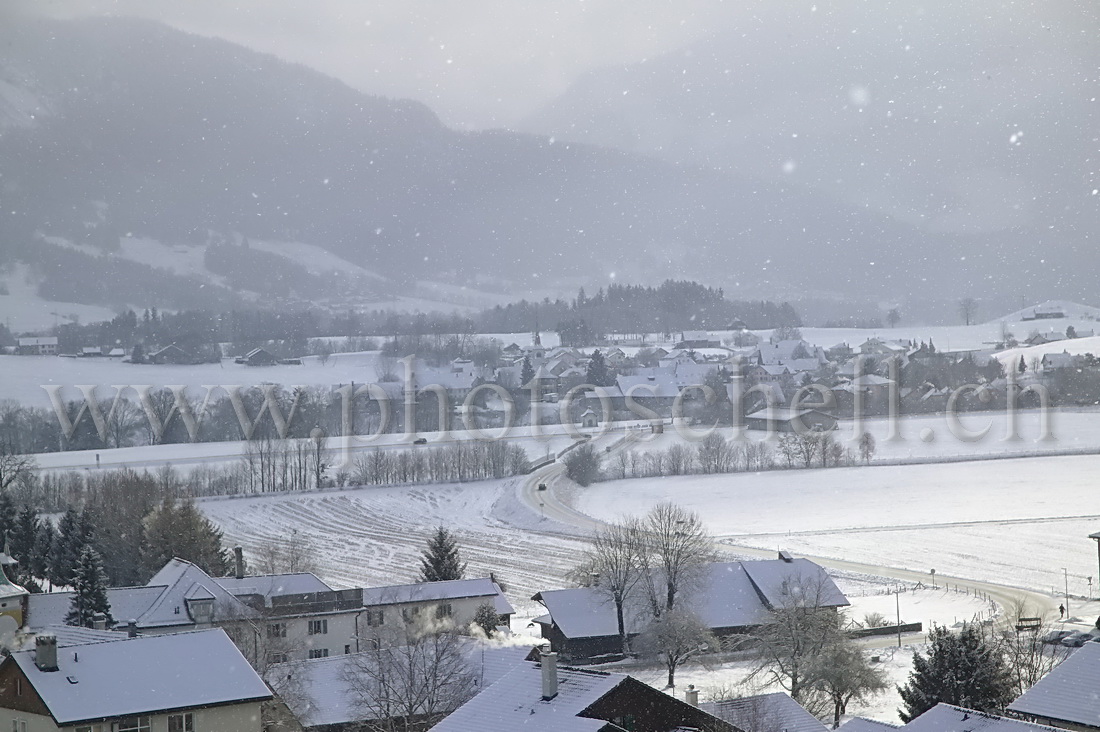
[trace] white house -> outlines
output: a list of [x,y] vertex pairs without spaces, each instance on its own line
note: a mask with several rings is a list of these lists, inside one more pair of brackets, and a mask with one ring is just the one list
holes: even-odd
[[38,635],[35,650],[14,652],[0,663],[0,729],[18,732],[43,732],[62,729],[78,732],[258,732],[262,729],[261,705],[272,699],[272,693],[221,629],[186,633],[128,638],[59,647],[55,636]]

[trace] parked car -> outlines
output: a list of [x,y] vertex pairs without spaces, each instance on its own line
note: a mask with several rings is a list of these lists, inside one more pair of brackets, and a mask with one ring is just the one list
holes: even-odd
[[412,444],[417,445],[423,445],[427,444],[427,439],[422,437],[414,440]]
[[1042,642],[1048,644],[1058,644],[1065,638],[1073,633],[1073,631],[1067,630],[1052,630],[1043,635]]
[[1086,631],[1076,631],[1065,637],[1060,642],[1062,646],[1071,647],[1081,647],[1092,638],[1092,634]]

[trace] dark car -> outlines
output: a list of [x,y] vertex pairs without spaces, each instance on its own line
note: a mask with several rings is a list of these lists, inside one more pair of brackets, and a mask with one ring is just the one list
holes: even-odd
[[1063,638],[1060,642],[1062,646],[1071,647],[1081,647],[1092,638],[1091,632],[1083,631],[1076,631]]
[[422,437],[414,440],[412,444],[417,445],[423,445],[427,444],[427,439]]
[[1065,638],[1073,633],[1073,631],[1067,630],[1052,630],[1043,635],[1042,640],[1043,643],[1052,644],[1058,644]]

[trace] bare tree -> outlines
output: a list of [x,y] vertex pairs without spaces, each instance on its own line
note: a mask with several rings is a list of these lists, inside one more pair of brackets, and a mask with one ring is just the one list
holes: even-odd
[[0,489],[6,490],[16,482],[26,480],[33,475],[37,467],[37,463],[32,456],[15,454],[7,451],[4,447],[0,447]]
[[865,702],[889,688],[885,671],[871,665],[863,651],[852,639],[841,636],[823,650],[816,660],[816,683],[833,708],[833,729],[839,728],[841,715],[846,713],[847,705],[852,701]]
[[257,547],[255,563],[258,571],[265,574],[302,573],[315,571],[317,564],[317,553],[309,537],[305,534],[296,530],[292,530],[286,538],[265,540]]
[[404,646],[389,646],[354,655],[347,667],[346,681],[353,696],[353,702],[361,712],[368,729],[389,732],[405,732],[416,729],[427,729],[473,696],[476,690],[476,679],[462,652],[460,638],[456,633],[444,631],[410,636]]
[[698,514],[669,503],[660,503],[641,520],[643,542],[643,583],[647,590],[654,617],[659,617],[663,612],[673,610],[678,595],[692,591],[701,580],[707,564],[715,559],[714,543]]
[[667,688],[675,687],[675,672],[680,665],[701,654],[719,649],[719,642],[705,623],[694,614],[683,610],[670,610],[655,619],[640,636],[640,646],[645,654],[660,658],[665,665],[667,672]]
[[1050,627],[1052,618],[1036,615],[1033,609],[1021,600],[1005,610],[1006,614],[1018,631],[1006,631],[1001,644],[1002,649],[1015,684],[1017,694],[1021,694],[1032,686],[1066,658],[1071,652],[1069,648],[1059,645],[1050,646],[1043,643],[1042,637]]
[[136,404],[125,398],[115,398],[113,403],[103,402],[101,409],[105,415],[106,441],[108,447],[117,448],[128,446],[132,435],[137,431],[144,413]]
[[781,686],[798,702],[814,713],[823,712],[824,702],[820,676],[821,668],[819,659],[825,651],[844,641],[845,637],[841,629],[840,618],[835,608],[827,605],[831,581],[825,576],[806,577],[795,575],[784,581],[781,588],[786,602],[771,609],[768,621],[747,637],[747,644],[754,653],[754,664],[751,677],[761,676]]
[[734,453],[733,446],[717,432],[712,432],[702,441],[697,449],[697,459],[702,473],[725,473],[730,472],[734,459]]
[[958,304],[958,310],[960,315],[964,318],[966,325],[970,325],[976,314],[978,307],[978,303],[973,297],[967,297],[960,300]]
[[584,561],[578,571],[583,574],[597,575],[592,587],[615,605],[618,632],[621,640],[621,647],[624,654],[630,652],[625,616],[625,606],[642,577],[644,554],[646,547],[640,522],[634,518],[628,518],[620,522],[610,524],[597,530]]

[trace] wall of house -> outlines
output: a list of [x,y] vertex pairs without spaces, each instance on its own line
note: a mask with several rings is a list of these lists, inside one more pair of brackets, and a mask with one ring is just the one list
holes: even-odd
[[[478,608],[485,602],[493,603],[491,597],[475,597],[471,598],[461,598],[444,601],[423,601],[376,606],[368,609],[383,611],[383,625],[375,627],[368,626],[368,614],[365,609],[360,617],[360,636],[364,638],[378,638],[380,643],[387,644],[402,642],[411,628],[429,626],[437,622],[447,623],[460,632],[466,632],[473,621]],[[450,615],[439,619],[436,614],[437,607],[448,603],[451,607]],[[409,612],[409,619],[406,623],[405,610]],[[368,650],[362,643],[362,650]]]
[[[204,732],[260,732],[262,728],[259,703],[253,703],[221,706],[207,709],[197,709],[189,711],[193,715],[194,729]],[[71,731],[84,725],[58,727],[50,716],[0,708],[0,730],[13,730],[13,720],[26,722],[26,732],[55,732],[60,729]],[[168,732],[168,714],[153,714],[150,720],[151,732]],[[110,722],[89,725],[94,732],[110,732],[111,726]]]
[[54,723],[50,716],[17,711],[0,707],[0,730],[8,731],[17,729],[22,732],[22,727],[12,726],[15,721],[24,722],[26,726],[26,732],[54,732],[59,729]]

